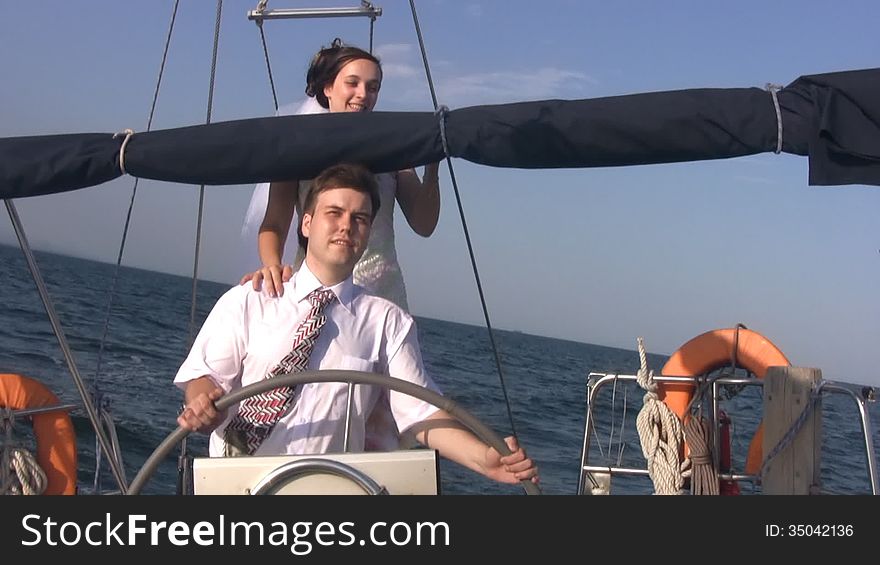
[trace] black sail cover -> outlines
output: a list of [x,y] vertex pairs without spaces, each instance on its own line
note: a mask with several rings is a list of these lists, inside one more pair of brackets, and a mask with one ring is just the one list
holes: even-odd
[[[361,162],[377,173],[437,162],[447,155],[490,166],[528,169],[606,167],[719,159],[777,151],[779,121],[771,93],[758,87],[721,89],[692,89],[578,100],[549,100],[470,107],[448,111],[439,116],[431,112],[340,113],[248,119],[133,134],[126,145],[123,164],[128,174],[142,178],[189,184],[224,185],[312,178],[325,167],[340,162]],[[880,68],[802,76],[778,92],[783,152],[808,156],[810,185],[880,184]],[[0,199],[59,193],[100,184],[123,174],[118,160],[124,137],[105,132],[43,136],[0,138]]]

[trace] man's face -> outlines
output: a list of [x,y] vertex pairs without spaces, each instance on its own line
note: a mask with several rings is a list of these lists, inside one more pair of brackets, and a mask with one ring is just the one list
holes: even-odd
[[323,269],[329,269],[338,275],[345,271],[345,276],[349,275],[365,250],[370,234],[372,205],[367,193],[348,188],[336,188],[322,191],[317,196],[313,213],[303,213],[302,232],[308,239],[307,255]]

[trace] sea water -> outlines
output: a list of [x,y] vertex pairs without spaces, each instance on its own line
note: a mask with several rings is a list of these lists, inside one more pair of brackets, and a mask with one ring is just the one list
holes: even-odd
[[[132,479],[155,448],[173,430],[183,395],[171,382],[195,332],[226,285],[204,281],[198,282],[195,321],[191,325],[192,281],[188,278],[131,268],[113,265],[38,252],[36,258],[78,369],[89,390],[100,394],[112,415],[128,481]],[[639,367],[638,352],[493,329],[501,367],[500,376],[486,327],[416,317],[426,367],[445,394],[503,436],[515,433],[539,466],[543,493],[549,494],[576,494],[584,433],[587,375],[591,372],[635,374]],[[95,437],[60,347],[19,248],[0,246],[0,288],[4,289],[0,310],[0,372],[20,373],[43,382],[65,402],[80,406],[72,414],[78,437],[80,490],[92,491],[96,476]],[[852,400],[834,394],[823,401],[823,488],[834,493],[870,493],[863,439]],[[605,398],[615,397],[614,408],[593,412],[595,432],[591,438],[590,464],[645,466],[635,422],[645,392],[632,383],[605,389]],[[748,444],[760,416],[760,389],[751,386],[724,406],[732,418],[733,461],[741,470]],[[445,494],[521,494],[521,487],[497,484],[444,459],[441,463],[441,491]],[[176,451],[162,464],[144,489],[145,493],[175,493],[177,481]],[[611,493],[628,494],[651,492],[648,478],[613,478]],[[206,438],[194,433],[187,442],[189,454],[206,454]],[[874,446],[880,446],[880,404],[869,404],[874,427]],[[105,490],[117,489],[105,461],[101,468],[99,487]],[[648,367],[659,371],[667,357],[648,354]],[[106,312],[112,295],[109,324]],[[695,335],[710,328],[694,328]]]

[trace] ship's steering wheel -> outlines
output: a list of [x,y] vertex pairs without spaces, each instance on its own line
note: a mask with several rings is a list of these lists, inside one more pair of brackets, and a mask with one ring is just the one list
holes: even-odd
[[[306,371],[281,375],[249,385],[225,395],[216,401],[216,408],[221,411],[245,399],[270,390],[282,387],[294,387],[306,384],[336,382],[379,386],[417,398],[444,410],[473,432],[480,439],[503,455],[507,455],[511,453],[504,440],[490,428],[450,399],[428,389],[403,380],[380,374],[348,370],[324,370],[322,371]],[[191,432],[183,427],[178,427],[157,447],[145,462],[127,489],[127,494],[135,495],[140,493],[159,465],[176,445]],[[539,487],[529,479],[520,482],[527,494],[541,494]]]

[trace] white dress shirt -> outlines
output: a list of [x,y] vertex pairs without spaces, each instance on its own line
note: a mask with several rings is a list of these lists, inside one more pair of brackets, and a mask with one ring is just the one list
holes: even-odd
[[[304,264],[285,285],[282,298],[271,297],[264,291],[256,292],[248,285],[235,286],[221,296],[205,321],[188,356],[173,381],[182,389],[188,381],[207,375],[227,392],[260,381],[292,348],[294,332],[312,309],[306,295],[323,286]],[[415,324],[411,316],[390,301],[368,294],[349,278],[330,288],[338,298],[323,310],[327,321],[321,330],[310,357],[309,370],[345,369],[386,374],[440,392],[424,369]],[[292,409],[282,417],[254,455],[311,454],[343,451],[348,384],[342,383],[316,383],[300,386]],[[352,451],[364,450],[366,422],[379,402],[389,405],[397,428],[402,432],[437,411],[436,407],[407,395],[368,385],[355,385],[349,446]],[[224,452],[223,431],[238,407],[232,407],[225,422],[210,435],[210,456],[222,456]]]

